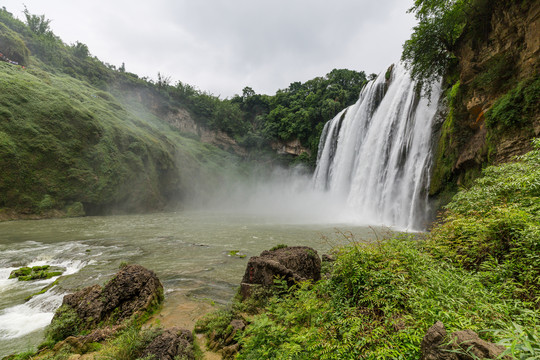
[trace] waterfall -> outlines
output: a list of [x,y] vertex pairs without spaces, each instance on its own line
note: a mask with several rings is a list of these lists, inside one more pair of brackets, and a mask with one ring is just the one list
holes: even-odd
[[373,224],[382,224],[410,230],[417,230],[425,227],[429,210],[428,197],[429,176],[432,157],[431,141],[434,121],[440,90],[438,86],[433,88],[430,101],[426,96],[417,96],[416,85],[402,64],[393,67],[389,78],[383,73],[364,87],[357,102],[337,115],[325,125],[320,141],[317,165],[313,178],[315,188],[327,192],[334,198],[340,199],[353,211],[360,221]]

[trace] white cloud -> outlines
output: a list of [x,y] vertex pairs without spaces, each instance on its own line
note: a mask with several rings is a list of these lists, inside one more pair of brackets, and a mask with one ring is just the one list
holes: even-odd
[[[411,5],[402,0],[337,0],[332,2],[319,0],[205,0],[103,1],[24,0],[31,13],[44,14],[50,19],[53,31],[67,43],[82,42],[88,45],[91,52],[103,61],[119,66],[124,61],[128,71],[155,78],[158,71],[173,78],[224,97],[239,93],[244,86],[252,86],[257,92],[270,94],[294,81],[305,81],[316,76],[322,76],[334,68],[348,68],[369,73],[384,71],[389,64],[399,59],[402,44],[410,35],[415,18],[405,11]],[[3,5],[17,17],[23,18],[21,0],[2,0]]]

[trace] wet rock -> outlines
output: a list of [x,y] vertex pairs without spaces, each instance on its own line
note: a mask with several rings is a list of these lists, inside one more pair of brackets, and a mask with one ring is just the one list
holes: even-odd
[[238,333],[244,330],[246,326],[246,322],[242,319],[233,319],[226,328],[220,330],[216,329],[212,330],[208,335],[207,345],[208,349],[216,352],[221,351],[222,355],[224,359],[233,358],[235,354],[239,351],[240,347],[235,338]]
[[480,339],[476,333],[470,330],[458,331],[448,335],[442,322],[438,321],[428,330],[421,343],[421,351],[422,355],[421,360],[462,360],[485,359],[498,359],[500,355],[505,351],[504,347]]
[[324,254],[322,256],[322,262],[334,262],[336,261],[336,257],[334,255]]
[[259,256],[251,257],[248,262],[245,273],[242,280],[241,291],[244,298],[249,297],[251,292],[252,285],[271,286],[277,276],[278,277],[285,279],[290,287],[295,283],[308,280],[316,281],[320,280],[321,262],[316,250],[308,247],[300,246],[296,247],[288,247],[267,251],[263,251]]
[[[96,285],[85,288],[73,294],[67,295],[63,298],[62,310],[71,309],[75,311],[80,323],[80,330],[92,329],[101,323],[118,324],[134,315],[143,313],[158,305],[163,299],[163,286],[159,280],[153,272],[139,265],[127,265],[120,271],[103,287]],[[56,312],[53,322],[61,316],[61,311]]]
[[221,350],[221,354],[223,359],[227,360],[231,359],[230,360],[234,359],[236,354],[239,352],[240,348],[240,344],[236,343],[235,344],[225,347]]
[[155,359],[164,360],[172,360],[176,358],[190,360],[195,359],[193,348],[193,336],[190,330],[183,329],[179,329],[175,327],[164,331],[151,342],[143,352],[143,358],[154,356]]

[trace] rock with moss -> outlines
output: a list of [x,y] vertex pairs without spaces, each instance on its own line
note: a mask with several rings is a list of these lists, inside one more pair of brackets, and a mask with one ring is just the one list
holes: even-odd
[[62,275],[65,269],[58,267],[52,267],[49,265],[43,265],[45,266],[24,267],[14,270],[10,273],[9,279],[13,279],[16,278],[20,281],[26,281],[48,279],[58,276]]
[[458,331],[448,335],[442,322],[438,321],[428,330],[421,343],[422,360],[461,360],[484,359],[511,359],[508,357],[501,357],[501,354],[505,351],[504,347],[480,339],[476,333],[470,330]]
[[145,349],[142,357],[145,359],[149,358],[153,359],[168,360],[180,359],[189,360],[194,360],[195,358],[193,346],[193,336],[191,331],[174,327],[169,329],[164,330],[161,334],[154,338],[152,342]]
[[[48,337],[57,341],[62,340],[71,335],[75,335],[83,331],[87,332],[102,326],[116,326],[135,316],[140,316],[154,311],[163,300],[163,287],[155,273],[139,265],[127,265],[120,270],[105,286],[95,285],[85,288],[77,292],[64,297],[62,305],[56,313],[48,330]],[[76,331],[65,331],[67,327],[61,325],[68,323],[67,328],[76,328]]]
[[80,202],[74,202],[74,203],[66,207],[66,216],[69,217],[80,217],[85,216],[84,205]]
[[253,285],[257,285],[267,287],[273,285],[275,278],[283,278],[287,283],[290,286],[298,282],[310,280],[317,281],[320,279],[321,267],[321,261],[316,250],[309,247],[299,246],[293,247],[285,247],[263,252],[258,256],[250,258],[244,275],[242,280],[241,289],[242,296],[245,298],[250,296]]

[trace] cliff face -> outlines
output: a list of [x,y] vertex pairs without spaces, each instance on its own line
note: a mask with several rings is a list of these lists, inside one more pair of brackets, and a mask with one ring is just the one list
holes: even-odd
[[[474,14],[454,50],[458,63],[452,74],[448,76],[447,82],[455,84],[445,100],[449,102],[449,110],[442,128],[436,156],[431,194],[436,194],[444,190],[448,183],[466,184],[478,175],[482,167],[489,163],[511,162],[515,157],[529,151],[532,138],[540,136],[540,118],[538,108],[538,80],[540,65],[540,1],[485,1],[479,0]],[[508,113],[510,108],[514,113]]]

